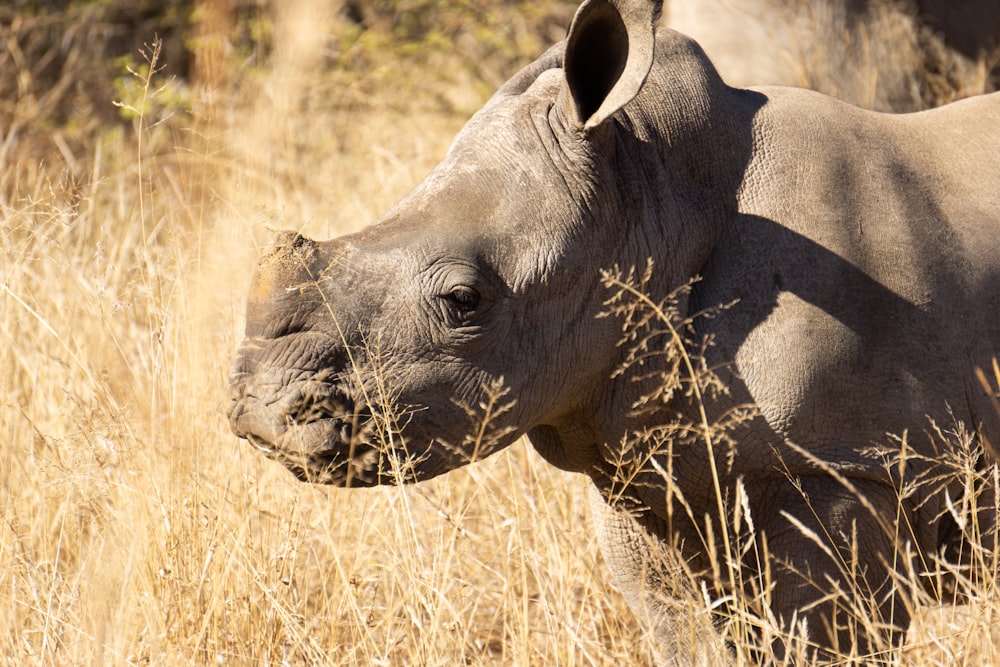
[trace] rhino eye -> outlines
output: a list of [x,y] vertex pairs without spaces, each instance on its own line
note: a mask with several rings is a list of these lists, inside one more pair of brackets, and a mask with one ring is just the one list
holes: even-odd
[[463,313],[468,313],[474,310],[480,304],[480,294],[474,289],[467,286],[458,286],[443,297],[458,310]]

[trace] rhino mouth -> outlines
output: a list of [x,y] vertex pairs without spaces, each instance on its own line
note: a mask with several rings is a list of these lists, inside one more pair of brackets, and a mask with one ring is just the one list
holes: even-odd
[[372,485],[378,483],[379,451],[367,442],[358,438],[352,438],[350,424],[343,419],[329,418],[311,422],[307,424],[291,423],[276,443],[268,442],[253,434],[247,434],[246,439],[250,444],[270,458],[282,463],[301,481],[342,486]]
[[371,410],[328,386],[319,391],[314,386],[300,392],[291,400],[281,401],[282,409],[264,405],[252,397],[234,400],[230,420],[234,432],[268,457],[281,463],[301,481],[339,486],[371,486],[396,482],[396,477],[389,464],[392,448],[381,445]]

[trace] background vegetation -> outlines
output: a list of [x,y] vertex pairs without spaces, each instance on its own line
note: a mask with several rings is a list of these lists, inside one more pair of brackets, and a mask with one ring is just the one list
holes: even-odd
[[[499,83],[563,34],[576,2],[385,0],[267,2],[263,0],[13,2],[0,9],[0,661],[12,665],[209,664],[643,664],[653,649],[611,584],[588,526],[585,481],[545,466],[523,444],[478,465],[414,487],[350,491],[306,486],[235,439],[226,422],[228,364],[241,334],[243,300],[254,259],[274,228],[296,228],[321,239],[366,225],[409,189],[443,154],[452,135]],[[992,626],[953,613],[959,628],[921,636],[907,655],[951,661]]]

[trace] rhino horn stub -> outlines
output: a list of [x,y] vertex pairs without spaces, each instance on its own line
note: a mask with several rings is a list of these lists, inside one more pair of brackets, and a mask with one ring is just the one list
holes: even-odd
[[251,290],[251,298],[266,299],[276,290],[292,288],[305,282],[313,281],[318,277],[313,274],[318,254],[318,244],[294,232],[281,231],[259,262]]
[[282,231],[276,238],[259,262],[252,278],[246,314],[246,335],[274,338],[299,328],[311,312],[309,306],[311,292],[316,301],[322,297],[316,285],[323,271],[325,263],[319,244],[294,232]]
[[560,104],[569,118],[575,118],[587,131],[596,128],[636,96],[644,83],[653,63],[655,35],[654,25],[662,9],[662,3],[643,0],[586,0],[579,8],[572,22],[567,39],[564,66],[566,81],[560,96]]

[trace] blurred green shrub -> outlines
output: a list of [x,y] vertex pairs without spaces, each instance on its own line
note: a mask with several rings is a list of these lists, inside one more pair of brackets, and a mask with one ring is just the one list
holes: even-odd
[[[212,84],[238,89],[243,76],[267,69],[273,53],[275,0],[13,0],[0,6],[0,126],[23,132],[60,130],[69,138],[109,123],[120,122],[134,102],[134,73],[139,71],[154,39],[163,43],[159,61],[164,81],[172,77],[177,82],[167,97],[174,113],[184,112],[194,99],[182,89],[209,77]],[[379,84],[395,84],[445,57],[449,67],[423,73],[424,88],[428,79],[463,72],[486,89],[497,87],[513,70],[535,57],[546,46],[562,37],[576,2],[537,3],[526,0],[345,0],[330,25],[320,69],[329,73],[351,73]]]

